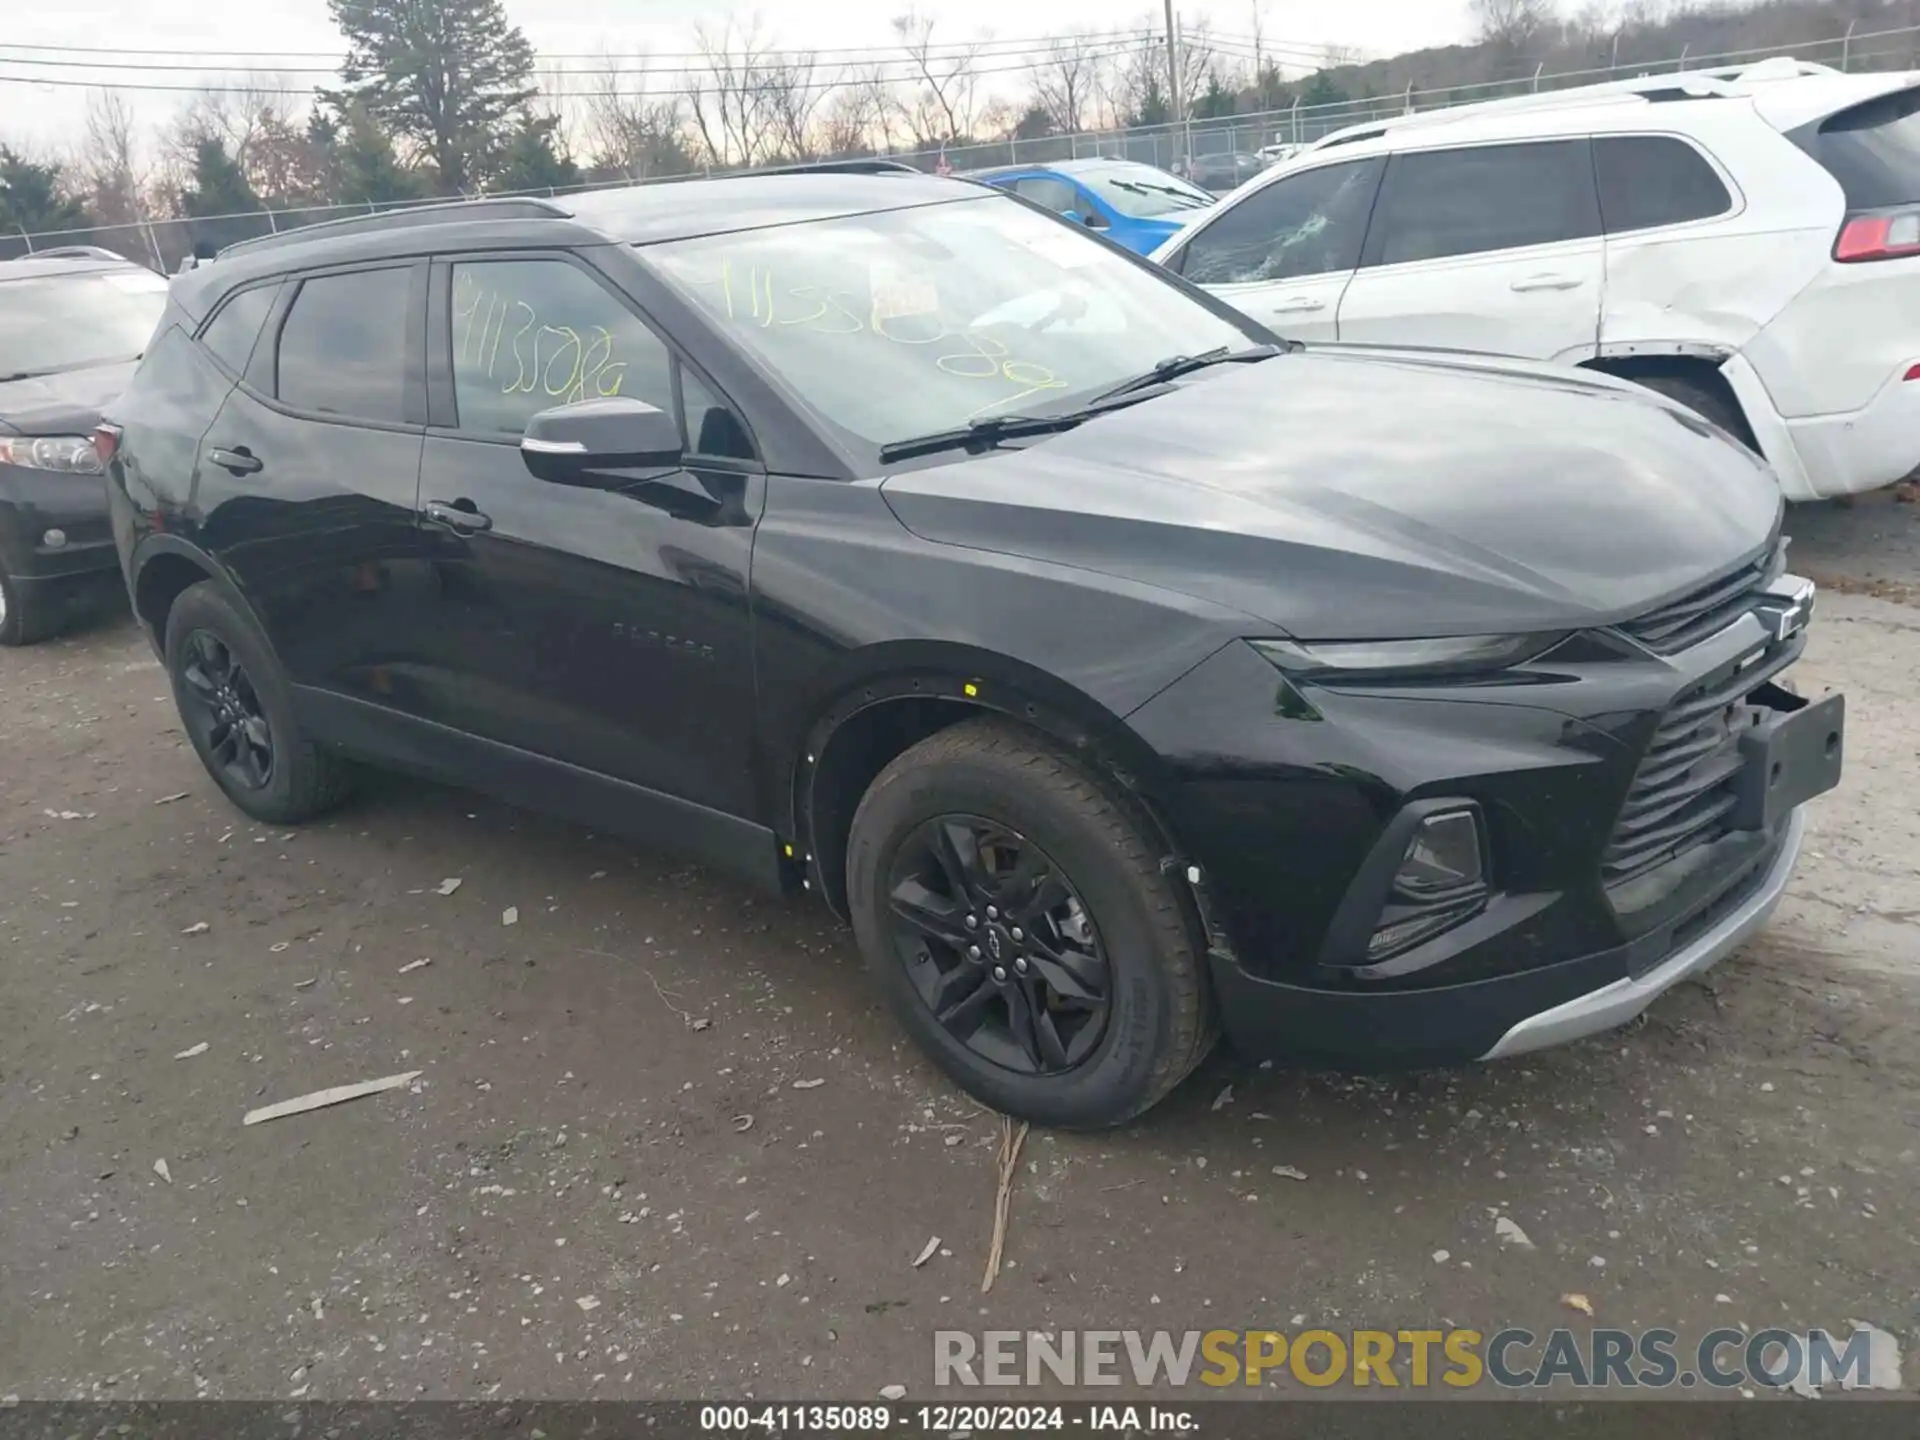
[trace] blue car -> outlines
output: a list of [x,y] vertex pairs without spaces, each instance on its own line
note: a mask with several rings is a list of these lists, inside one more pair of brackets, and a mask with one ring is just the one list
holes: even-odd
[[1101,158],[1072,160],[1033,166],[1008,166],[975,172],[970,176],[1021,195],[1074,222],[1080,223],[1145,256],[1214,204],[1216,198],[1187,181],[1151,166],[1131,161]]

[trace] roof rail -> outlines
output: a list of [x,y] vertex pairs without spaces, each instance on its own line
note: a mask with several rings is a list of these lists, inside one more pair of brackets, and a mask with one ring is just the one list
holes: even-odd
[[1735,88],[1742,82],[1842,73],[1828,67],[1782,55],[1735,66],[1686,71],[1645,74],[1619,80],[1444,107],[1360,123],[1338,130],[1311,144],[1313,151],[1375,138],[1403,129],[1447,125],[1483,117],[1575,107],[1602,102],[1645,103],[1683,99],[1731,98],[1743,92]]
[[793,174],[814,173],[847,174],[926,173],[911,165],[901,161],[877,157],[802,163],[752,172],[756,174]]
[[236,254],[251,254],[313,239],[402,230],[424,225],[455,223],[466,220],[568,218],[569,212],[553,200],[535,197],[482,197],[408,206],[308,225],[236,242],[219,250],[220,257]]
[[47,258],[68,259],[87,259],[108,260],[123,263],[132,263],[119,253],[100,246],[75,244],[30,251],[24,258],[43,259]]

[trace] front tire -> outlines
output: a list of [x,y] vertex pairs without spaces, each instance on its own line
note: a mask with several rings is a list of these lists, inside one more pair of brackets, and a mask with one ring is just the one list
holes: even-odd
[[301,823],[336,807],[350,794],[352,773],[345,761],[316,747],[300,730],[293,707],[291,687],[269,643],[252,621],[209,580],[181,592],[168,613],[163,650],[177,705],[188,736],[208,773],[238,808],[255,820],[282,825]]
[[874,781],[853,817],[847,859],[849,907],[862,951],[891,1007],[912,1036],[963,1089],[1002,1113],[1050,1126],[1084,1130],[1121,1124],[1155,1105],[1204,1058],[1218,1034],[1196,925],[1139,817],[1078,762],[1036,736],[998,720],[979,719],[944,730],[899,755]]

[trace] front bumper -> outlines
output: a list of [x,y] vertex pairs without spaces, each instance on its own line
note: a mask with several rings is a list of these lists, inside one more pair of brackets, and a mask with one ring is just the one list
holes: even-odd
[[1721,917],[1645,975],[1629,975],[1514,1023],[1481,1058],[1490,1060],[1522,1054],[1572,1041],[1624,1025],[1642,1013],[1654,1000],[1679,983],[1701,973],[1737,949],[1764,925],[1784,894],[1798,859],[1805,831],[1805,812],[1796,811],[1788,822],[1787,831],[1770,863],[1762,870],[1759,881]]
[[[1793,871],[1804,829],[1803,802],[1838,780],[1844,711],[1838,698],[1810,705],[1776,684],[1805,643],[1750,614],[1674,656],[1656,656],[1617,636],[1544,658],[1509,685],[1336,693],[1313,689],[1307,712],[1252,651],[1219,655],[1129,719],[1168,763],[1174,783],[1155,800],[1191,859],[1223,1026],[1238,1049],[1253,1056],[1368,1070],[1452,1063],[1524,1053],[1626,1023],[1671,986],[1722,959],[1766,921]],[[1373,959],[1369,939],[1382,915],[1381,861],[1390,871],[1405,847],[1395,822],[1420,807],[1469,801],[1484,814],[1492,885],[1481,910],[1430,940]],[[1712,810],[1676,849],[1647,841],[1684,806]],[[1693,751],[1701,724],[1717,737]]]
[[0,465],[0,560],[16,583],[31,587],[41,584],[65,586],[91,580],[101,575],[118,576],[118,558],[110,526],[105,477],[33,470],[11,465]]

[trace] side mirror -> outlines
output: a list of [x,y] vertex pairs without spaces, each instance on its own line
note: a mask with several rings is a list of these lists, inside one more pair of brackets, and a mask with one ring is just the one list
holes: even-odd
[[1061,218],[1071,223],[1079,224],[1086,223],[1080,213],[1076,210],[1070,209],[1061,213]]
[[1109,223],[1103,215],[1090,211],[1084,218],[1085,227],[1095,230],[1101,230],[1109,228]]
[[525,465],[538,478],[556,484],[595,485],[597,472],[672,469],[682,464],[683,444],[678,420],[655,406],[630,398],[609,396],[541,410],[530,419],[519,445]]

